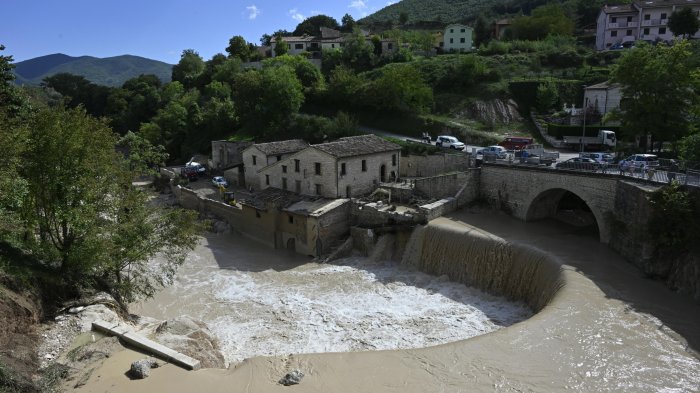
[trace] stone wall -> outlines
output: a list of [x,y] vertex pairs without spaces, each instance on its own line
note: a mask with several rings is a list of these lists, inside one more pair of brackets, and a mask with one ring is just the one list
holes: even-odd
[[615,199],[614,214],[610,216],[612,229],[609,247],[614,250],[640,268],[647,264],[652,257],[653,251],[647,233],[647,223],[652,211],[650,199],[655,188],[641,187],[637,184],[620,181]]
[[462,153],[451,154],[445,153],[426,156],[414,155],[401,157],[400,168],[400,177],[429,177],[450,172],[461,171],[465,171],[470,167],[469,162],[469,155]]
[[431,199],[440,199],[448,197],[455,197],[461,190],[465,200],[470,198],[474,200],[478,194],[479,180],[479,170],[476,169],[465,172],[458,172],[436,176],[423,178],[415,180],[415,192],[424,197]]

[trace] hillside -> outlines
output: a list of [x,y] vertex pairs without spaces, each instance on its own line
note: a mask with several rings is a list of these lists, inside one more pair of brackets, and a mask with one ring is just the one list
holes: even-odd
[[172,65],[166,63],[137,56],[127,55],[105,58],[97,58],[89,56],[73,57],[62,54],[52,54],[31,59],[16,63],[15,73],[17,84],[29,84],[36,85],[40,84],[43,78],[59,73],[69,73],[83,76],[95,84],[110,86],[120,86],[127,80],[143,74],[155,74],[164,82],[170,82]]
[[359,20],[358,22],[364,25],[381,25],[388,22],[397,22],[401,13],[406,13],[408,17],[408,25],[422,25],[428,22],[436,22],[443,24],[460,22],[465,23],[473,21],[479,15],[495,16],[505,14],[514,14],[522,12],[528,14],[534,8],[548,2],[544,0],[435,0],[431,1],[417,0],[403,0],[397,3],[387,6],[373,14]]

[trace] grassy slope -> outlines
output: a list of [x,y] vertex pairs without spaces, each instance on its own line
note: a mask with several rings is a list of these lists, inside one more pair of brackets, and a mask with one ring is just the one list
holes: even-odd
[[92,82],[97,84],[111,86],[120,86],[127,80],[142,74],[155,74],[165,82],[170,81],[172,65],[162,62],[136,56],[126,55],[107,58],[98,58],[86,56],[80,57],[72,57],[60,54],[56,54],[23,61],[16,64],[15,73],[18,77],[16,82],[30,84],[40,84],[43,78],[58,73],[65,72],[77,75],[81,75]]

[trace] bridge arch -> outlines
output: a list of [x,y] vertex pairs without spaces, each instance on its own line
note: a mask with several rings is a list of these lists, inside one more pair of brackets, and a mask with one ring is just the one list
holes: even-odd
[[604,242],[607,240],[607,229],[603,213],[594,205],[590,203],[590,199],[577,190],[572,190],[565,188],[558,187],[542,190],[533,194],[529,201],[525,201],[524,205],[526,209],[524,221],[535,221],[547,218],[555,218],[562,210],[567,209],[578,210],[581,224],[585,224],[585,214],[581,215],[581,213],[590,212],[595,223],[600,240]]

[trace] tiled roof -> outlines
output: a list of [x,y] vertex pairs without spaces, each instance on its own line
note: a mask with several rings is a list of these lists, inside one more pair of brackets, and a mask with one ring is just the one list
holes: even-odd
[[644,0],[640,1],[633,2],[639,7],[644,8],[669,7],[675,5],[687,6],[700,5],[700,0]]
[[283,154],[294,153],[304,149],[304,148],[308,147],[308,143],[300,139],[296,139],[292,140],[289,140],[265,143],[255,144],[254,146],[265,154],[271,156]]
[[317,37],[311,36],[288,36],[284,37],[281,37],[282,41],[289,42],[306,42],[315,41]]
[[390,151],[401,150],[400,146],[375,135],[370,134],[366,135],[341,138],[339,140],[332,142],[314,145],[311,146],[338,158],[371,154]]
[[268,187],[268,188],[252,194],[244,199],[241,200],[241,203],[264,211],[271,203],[281,208],[284,208],[305,199],[304,197],[293,192],[272,187]]
[[322,26],[321,28],[320,26],[321,37],[324,38],[337,38],[341,36],[341,32],[338,30],[329,28]]
[[620,87],[619,84],[604,82],[601,83],[585,87],[586,90],[593,89],[608,89]]

